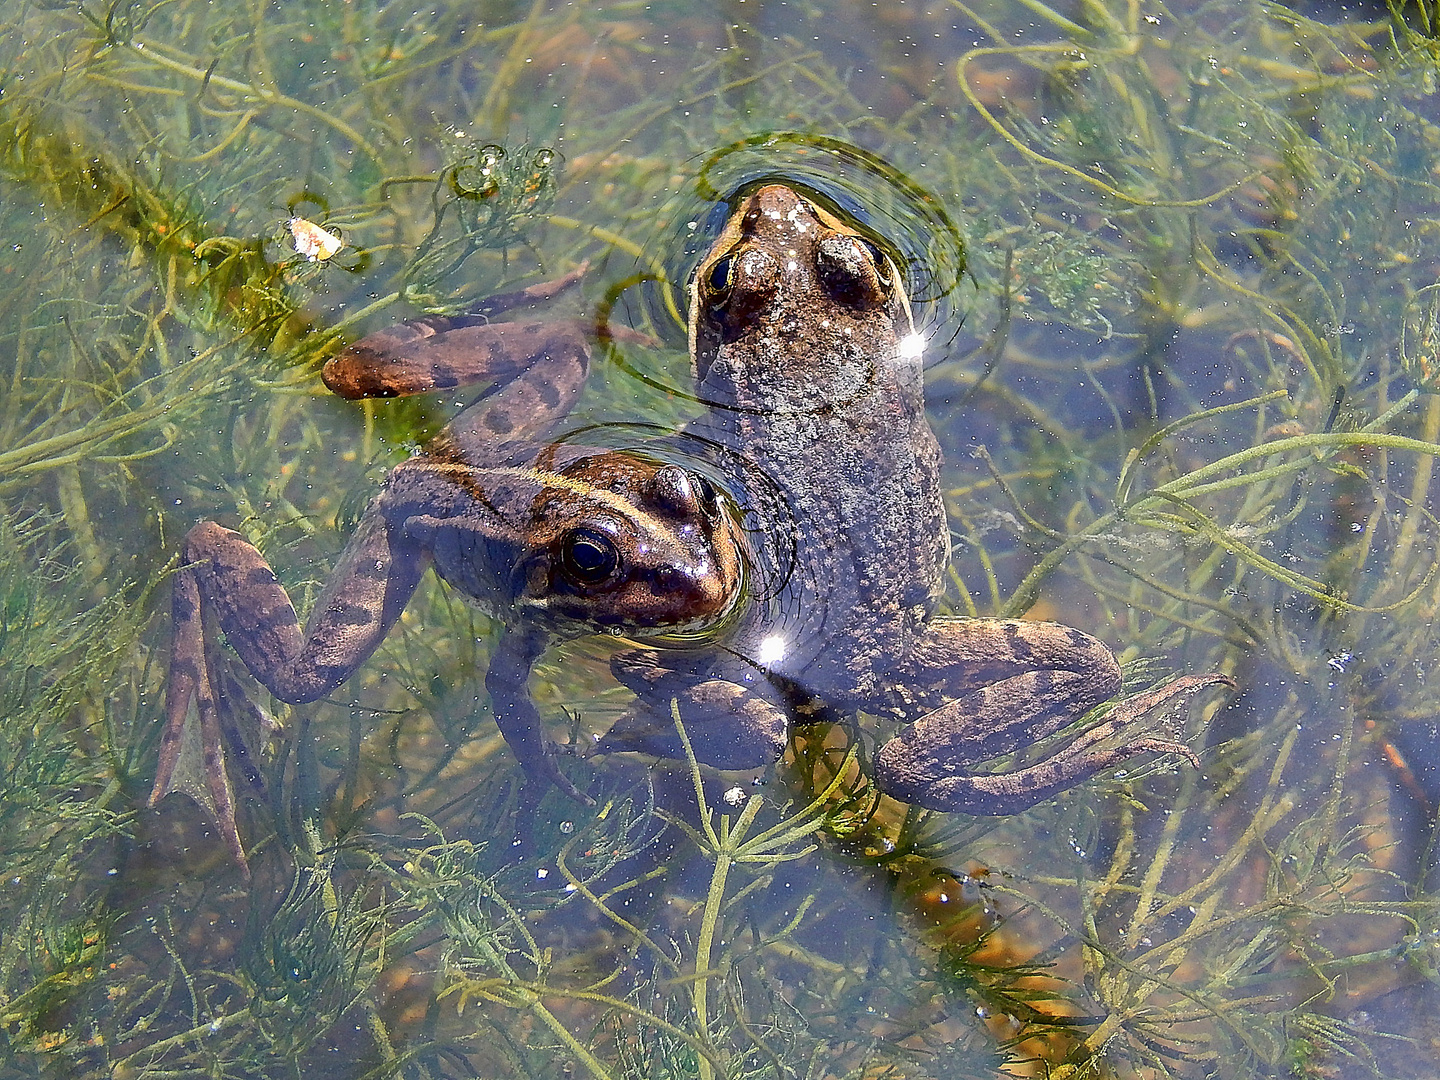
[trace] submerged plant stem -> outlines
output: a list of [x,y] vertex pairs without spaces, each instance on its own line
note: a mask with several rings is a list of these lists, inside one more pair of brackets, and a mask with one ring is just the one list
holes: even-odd
[[255,85],[228,78],[169,57],[157,43],[140,40],[125,42],[126,47],[142,58],[200,83],[203,88],[213,85],[225,89],[265,105],[287,108],[311,117],[332,128],[350,142],[376,165],[383,167],[385,162],[378,150],[356,130],[334,115],[307,102],[288,96],[274,89],[263,90]]

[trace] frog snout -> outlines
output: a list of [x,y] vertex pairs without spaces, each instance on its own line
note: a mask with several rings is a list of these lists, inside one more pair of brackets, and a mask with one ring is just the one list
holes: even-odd
[[715,565],[706,560],[692,564],[667,564],[655,568],[651,576],[657,600],[672,611],[672,616],[664,621],[691,621],[720,615],[730,607],[734,599],[735,583],[719,572]]

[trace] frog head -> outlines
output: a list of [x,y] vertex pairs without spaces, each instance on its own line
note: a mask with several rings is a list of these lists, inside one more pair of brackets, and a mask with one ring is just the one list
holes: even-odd
[[605,452],[582,457],[549,476],[531,505],[524,553],[517,562],[512,583],[516,603],[526,617],[550,623],[574,623],[635,636],[704,634],[726,621],[739,605],[747,560],[739,516],[730,500],[709,479],[687,468],[631,453]]

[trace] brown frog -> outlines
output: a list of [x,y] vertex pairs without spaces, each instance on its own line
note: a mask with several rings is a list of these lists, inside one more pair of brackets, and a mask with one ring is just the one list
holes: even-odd
[[[859,710],[906,722],[875,754],[875,782],[889,794],[927,808],[985,814],[1016,813],[1136,753],[1192,753],[1181,744],[1149,737],[1097,745],[1155,708],[1229,679],[1217,674],[1182,677],[1114,707],[1079,737],[1038,762],[1009,772],[975,772],[978,763],[1030,747],[1119,691],[1120,667],[1105,645],[1076,629],[1051,623],[934,617],[950,540],[937,477],[941,454],[923,413],[921,346],[896,265],[869,239],[789,188],[771,183],[744,196],[691,282],[690,345],[703,417],[651,457],[543,443],[583,386],[589,356],[578,325],[488,321],[502,310],[543,299],[578,276],[499,299],[473,317],[419,320],[363,339],[326,364],[325,383],[346,397],[389,396],[476,382],[502,387],[459,414],[428,452],[396,468],[368,510],[304,630],[260,553],[234,533],[204,522],[187,535],[174,601],[175,640],[155,801],[168,790],[191,695],[196,696],[212,796],[234,857],[244,865],[221,749],[227,707],[244,707],[243,692],[221,677],[200,617],[209,610],[252,673],[281,701],[313,701],[342,682],[376,648],[428,567],[507,622],[486,677],[501,730],[530,778],[584,798],[558,770],[524,683],[535,660],[553,638],[604,629],[654,641],[616,656],[611,668],[639,701],[599,742],[599,752],[637,750],[673,758],[683,753],[671,714],[678,707],[699,760],[721,768],[754,768],[779,758],[792,724]],[[698,469],[702,458],[723,482],[728,498]]]
[[689,436],[715,453],[744,512],[754,568],[746,612],[720,646],[694,650],[640,650],[615,657],[611,669],[641,700],[601,741],[599,750],[637,749],[674,758],[683,752],[670,715],[675,700],[699,760],[718,767],[748,768],[774,761],[787,743],[790,725],[831,711],[880,713],[907,723],[874,757],[874,781],[887,794],[925,808],[981,814],[1016,813],[1132,755],[1150,751],[1192,755],[1182,744],[1146,737],[1103,748],[1098,745],[1157,707],[1230,680],[1219,673],[1181,677],[1114,707],[1078,738],[1037,763],[1008,772],[975,772],[979,763],[1031,747],[1120,691],[1120,665],[1102,642],[1070,626],[1032,621],[933,617],[949,552],[949,531],[939,485],[940,450],[924,415],[921,336],[917,333],[897,266],[870,239],[787,187],[768,184],[742,199],[690,282],[690,345],[697,395],[708,408]]
[[365,338],[328,361],[322,378],[344,397],[393,396],[476,383],[501,386],[459,413],[426,451],[394,468],[365,512],[303,630],[288,596],[260,552],[237,533],[205,520],[185,535],[172,601],[173,639],[160,752],[151,806],[173,789],[192,697],[195,702],[205,778],[223,836],[240,868],[246,869],[224,750],[254,785],[260,783],[234,718],[257,713],[242,687],[223,672],[213,628],[218,626],[247,668],[276,698],[289,703],[313,702],[344,682],[381,643],[428,569],[507,623],[485,677],[499,728],[535,787],[553,783],[578,800],[589,801],[559,770],[526,687],[530,668],[552,638],[604,631],[685,635],[724,620],[742,598],[743,545],[733,507],[703,475],[657,458],[544,442],[553,424],[569,412],[586,379],[590,357],[585,326],[575,322],[489,321],[492,315],[543,300],[578,280],[584,268],[557,281],[493,299],[471,316],[418,320]]

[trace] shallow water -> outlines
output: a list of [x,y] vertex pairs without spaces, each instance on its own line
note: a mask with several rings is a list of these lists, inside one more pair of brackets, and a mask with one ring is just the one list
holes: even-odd
[[[0,403],[0,765],[0,1072],[12,1076],[813,1076],[1436,1076],[1440,923],[1434,884],[1436,520],[1431,487],[1440,423],[1435,237],[1440,150],[1433,45],[1383,12],[1326,23],[1261,5],[669,4],[395,7],[378,3],[12,5],[1,16],[0,340],[7,368]],[[686,766],[564,758],[595,809],[552,794],[530,815],[531,850],[511,850],[520,778],[483,688],[498,625],[428,578],[376,655],[316,706],[268,705],[284,733],[254,740],[264,791],[235,776],[252,879],[243,879],[216,832],[195,747],[182,758],[180,789],[152,810],[178,539],[211,516],[256,541],[303,612],[382,476],[454,414],[454,396],[347,404],[324,391],[317,369],[341,339],[591,265],[560,310],[637,331],[604,348],[571,427],[620,447],[672,433],[699,411],[689,390],[682,289],[736,190],[765,177],[790,180],[873,233],[900,261],[925,332],[929,416],[942,446],[953,549],[944,613],[1052,618],[1099,635],[1124,661],[1130,691],[1177,672],[1227,671],[1239,689],[1149,724],[1200,756],[1141,758],[1011,818],[924,814],[874,794],[864,769],[886,723],[806,727],[777,771],[694,780]],[[548,651],[531,686],[555,739],[570,744],[604,730],[630,703],[607,666],[614,643],[588,637]]]

